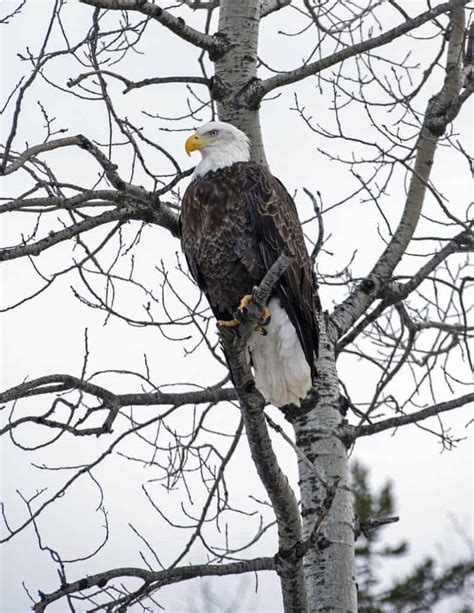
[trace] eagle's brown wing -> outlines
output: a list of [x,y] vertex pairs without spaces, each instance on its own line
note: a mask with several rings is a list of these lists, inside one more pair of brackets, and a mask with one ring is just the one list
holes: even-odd
[[181,217],[181,236],[183,248],[192,275],[208,299],[215,316],[219,319],[231,319],[243,295],[251,293],[253,286],[259,283],[280,254],[285,249],[293,256],[293,260],[276,287],[275,292],[296,330],[308,363],[314,376],[314,361],[318,345],[318,330],[315,312],[315,295],[312,269],[294,202],[280,181],[271,175],[267,168],[255,162],[241,162],[207,173],[190,184],[183,198]]
[[218,170],[209,172],[193,181],[188,187],[183,197],[180,217],[182,246],[192,275],[200,288],[206,295],[217,319],[232,319],[243,295],[251,293],[252,287],[258,283],[266,271],[258,255],[258,245],[250,215],[242,194],[242,177],[233,165]]
[[318,326],[316,316],[316,291],[311,262],[306,247],[301,226],[294,201],[280,181],[270,173],[265,166],[253,162],[234,164],[240,175],[242,187],[242,196],[249,212],[258,246],[259,256],[262,260],[264,271],[268,270],[285,248],[293,257],[291,264],[283,275],[276,289],[276,293],[296,330],[307,360],[314,375],[314,360],[318,347]]

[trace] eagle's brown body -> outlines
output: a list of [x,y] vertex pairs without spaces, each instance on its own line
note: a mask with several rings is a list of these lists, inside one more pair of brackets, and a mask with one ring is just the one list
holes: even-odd
[[242,297],[251,293],[253,287],[258,284],[285,247],[293,256],[292,262],[278,284],[274,293],[295,329],[313,376],[314,361],[317,350],[318,329],[315,314],[315,291],[312,269],[294,202],[282,184],[263,166],[254,162],[238,162],[196,178],[187,188],[182,202],[181,225],[183,247],[192,275],[208,299],[215,316],[220,320],[232,319]]

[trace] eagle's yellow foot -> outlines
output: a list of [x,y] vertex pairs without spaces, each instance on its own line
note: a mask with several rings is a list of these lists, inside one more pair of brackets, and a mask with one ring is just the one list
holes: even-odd
[[243,296],[238,307],[240,311],[244,311],[247,306],[252,299],[252,295],[250,294]]
[[224,327],[228,327],[230,328],[239,326],[241,322],[235,319],[231,319],[233,320],[218,320],[218,325]]
[[[270,323],[271,319],[271,312],[269,307],[265,306],[263,310],[262,317],[255,329],[258,334],[265,335],[267,334],[266,330],[263,328]],[[243,296],[240,302],[239,307],[239,313],[235,315],[238,317],[239,315],[244,313],[248,305],[252,299],[252,295],[248,294]],[[254,287],[252,291],[254,291],[258,288]]]

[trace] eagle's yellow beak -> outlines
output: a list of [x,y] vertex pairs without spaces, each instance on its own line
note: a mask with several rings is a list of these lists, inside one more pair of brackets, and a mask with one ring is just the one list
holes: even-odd
[[186,139],[185,145],[185,149],[188,156],[194,151],[198,150],[205,145],[204,139],[198,134],[196,133]]

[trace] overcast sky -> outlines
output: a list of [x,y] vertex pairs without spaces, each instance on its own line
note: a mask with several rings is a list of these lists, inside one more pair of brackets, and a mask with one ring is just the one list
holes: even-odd
[[[62,278],[35,300],[2,315],[2,390],[17,384],[25,379],[58,372],[80,375],[84,352],[84,329],[88,329],[90,355],[87,373],[108,369],[143,370],[143,356],[146,352],[154,384],[182,383],[215,384],[225,373],[204,349],[186,357],[183,349],[192,347],[192,341],[170,342],[155,328],[133,328],[112,317],[104,327],[104,314],[87,308],[75,298],[70,286],[87,295],[75,274]],[[442,453],[437,438],[416,426],[360,439],[352,455],[370,468],[372,484],[379,486],[389,478],[394,484],[401,521],[385,529],[387,543],[409,540],[412,554],[405,561],[387,566],[387,575],[399,575],[427,555],[436,555],[446,564],[469,554],[458,527],[470,533],[472,523],[472,446],[466,426],[472,406],[444,416],[443,423],[462,439],[454,450]],[[152,481],[159,475],[154,467],[144,467],[115,455],[95,475],[103,486],[110,525],[110,543],[90,562],[78,563],[69,570],[69,579],[121,565],[142,566],[139,550],[147,549],[129,526],[130,522],[151,541],[165,564],[170,562],[187,535],[171,530],[158,518],[140,488],[145,481],[163,505],[178,512],[179,495],[169,496]],[[298,189],[297,201],[302,219],[311,211],[300,191],[303,186],[320,191],[327,204],[336,201],[353,188],[353,179],[339,166],[318,153],[317,148],[327,146],[312,135],[293,111],[295,92],[318,121],[332,125],[328,99],[320,96],[313,80],[282,90],[280,98],[263,103],[262,120],[267,157],[274,174],[281,178],[291,193]],[[60,466],[80,464],[98,455],[102,441],[65,439],[54,447],[26,454],[5,439],[2,446],[2,493],[8,517],[15,526],[27,514],[16,490],[30,496],[37,489],[58,486],[64,476],[31,467],[32,463]],[[96,484],[86,476],[39,521],[44,541],[66,558],[86,556],[96,547],[104,531],[102,517],[96,510],[100,497]],[[19,150],[44,139],[43,118],[36,102],[40,99],[61,128],[67,128],[69,136],[80,132],[101,143],[107,140],[106,116],[100,102],[87,103],[40,80],[26,96],[15,146]],[[202,610],[222,610],[222,603],[211,609],[212,597],[228,605],[237,593],[241,611],[278,612],[281,606],[277,580],[268,573],[260,573],[258,594],[254,594],[254,578],[229,578],[205,582],[216,595],[201,593],[203,581],[164,588],[157,600],[171,611],[198,611],[201,596],[207,603]],[[31,527],[1,550],[1,612],[24,612],[31,604],[20,582],[32,589],[54,590],[59,582],[48,552],[40,551]],[[371,207],[356,202],[325,216],[326,231],[333,237],[329,247],[334,255],[322,254],[323,266],[334,272],[346,264],[354,249],[359,249],[353,267],[354,275],[366,273],[384,245],[376,232],[378,217]],[[129,116],[144,126],[146,134],[168,148],[185,169],[197,160],[187,160],[183,144],[188,132],[169,133],[157,130],[164,123],[149,119],[141,111],[176,117],[186,112],[189,94],[183,86],[152,87],[122,95],[123,86],[111,80],[109,88],[121,116]],[[140,44],[143,55],[132,57],[116,70],[135,80],[154,75],[197,74],[196,51],[154,23]],[[15,53],[39,49],[51,2],[33,0],[9,26],[2,26],[2,98],[4,102],[24,68]],[[301,24],[295,11],[270,17],[263,26],[260,53],[279,71],[296,66],[310,49],[309,35],[283,40],[277,33],[282,27],[296,32]],[[148,226],[134,251],[139,277],[149,288],[158,287],[162,280],[155,267],[162,259],[168,269],[174,266],[179,245],[164,229]],[[97,177],[98,165],[83,152],[70,148],[46,155],[60,180],[91,186]],[[250,510],[249,494],[262,499],[264,495],[243,440],[229,470],[233,496]],[[459,165],[459,159],[442,149],[435,162],[440,188],[460,208],[469,196],[468,174]],[[10,305],[40,285],[28,261],[13,261],[2,265],[2,305]],[[73,41],[80,39],[90,26],[91,8],[69,3],[64,23]],[[37,259],[45,275],[62,268],[72,255],[70,246],[60,245]],[[33,220],[11,214],[2,225],[2,244],[13,244],[18,233],[29,231]],[[76,62],[65,59],[51,64],[49,76],[63,86],[84,69]],[[274,437],[276,451],[294,487],[297,483],[296,464],[292,451],[280,438]],[[235,407],[214,407],[212,424],[231,433],[239,419]],[[363,398],[372,378],[356,368],[343,374],[356,398]],[[117,392],[140,391],[139,382],[131,377],[103,376],[101,382]],[[244,542],[257,527],[256,521],[233,519],[230,531],[235,543]],[[391,221],[397,221],[403,200],[403,185],[387,194],[385,213]],[[139,295],[125,289],[116,300],[125,313],[140,317]],[[463,111],[455,126],[467,148],[473,142],[469,112]],[[2,196],[10,196],[25,189],[23,177],[14,175],[1,182]],[[268,533],[250,554],[273,555],[275,551],[274,533]],[[425,65],[434,48],[413,42],[413,62]],[[119,451],[148,458],[150,453],[139,440],[129,441]],[[124,179],[128,179],[130,155],[119,150],[114,158]],[[187,428],[192,410],[184,406],[174,419],[175,428]],[[27,446],[37,442],[43,434],[34,429],[20,432],[20,441]],[[321,296],[326,309],[340,296],[340,291],[327,289]],[[149,153],[150,163],[163,165],[163,172],[171,172],[163,157]],[[183,8],[185,19],[202,28],[202,18]],[[196,125],[195,119],[172,123],[182,131]],[[425,2],[409,2],[412,13],[425,9]],[[186,299],[193,300],[198,294],[187,284]],[[459,360],[459,375],[467,379],[467,367]],[[59,32],[55,32],[50,47],[62,44]],[[150,180],[143,176],[133,179],[151,189]],[[202,552],[195,553],[188,561],[203,562]],[[271,417],[283,424],[277,409],[270,409]],[[389,47],[395,56],[406,53],[396,45]],[[18,415],[32,407],[31,401],[22,403]],[[10,126],[4,121],[2,142]],[[437,428],[436,419],[422,425]],[[435,609],[437,613],[449,612],[449,607]],[[356,115],[352,123],[355,130],[360,117]],[[420,405],[430,402],[429,398],[419,398]],[[196,487],[196,514],[200,496]]]

